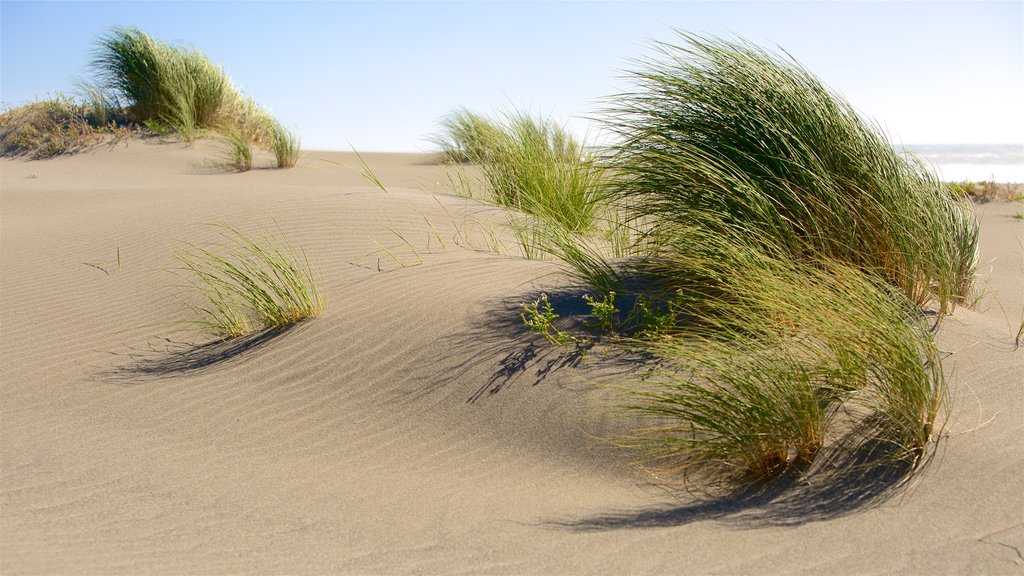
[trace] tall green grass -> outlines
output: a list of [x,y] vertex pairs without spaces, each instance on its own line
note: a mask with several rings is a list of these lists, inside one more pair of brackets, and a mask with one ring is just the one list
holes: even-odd
[[295,166],[298,162],[301,145],[301,141],[297,133],[286,128],[273,118],[268,121],[269,141],[270,147],[275,156],[276,163],[278,168],[290,168]]
[[135,28],[117,28],[99,39],[91,66],[102,88],[123,98],[137,121],[154,120],[166,123],[174,128],[186,138],[194,137],[198,130],[217,126],[219,114],[226,101],[237,97],[237,93],[222,69],[211,62],[200,51],[170,45],[155,39]]
[[253,168],[253,157],[252,142],[248,134],[233,124],[221,129],[219,133],[222,140],[222,145],[225,159],[231,167],[240,172],[248,171]]
[[688,223],[694,210],[718,215],[702,223],[720,234],[741,239],[753,229],[789,258],[828,258],[842,261],[892,283],[917,305],[935,299],[943,313],[966,298],[975,273],[977,229],[969,201],[954,194],[927,169],[898,153],[876,125],[861,118],[851,106],[793,59],[744,43],[681,35],[682,44],[656,44],[657,57],[645,61],[642,69],[632,74],[635,90],[610,99],[609,126],[620,138],[611,158],[620,177],[615,188],[619,198],[653,221],[656,232],[663,225]]
[[230,133],[239,132],[256,145],[274,152],[278,167],[292,167],[298,159],[299,142],[297,136],[283,128],[277,120],[234,86],[222,68],[214,64],[200,50],[168,44],[134,28],[115,28],[99,39],[90,66],[97,80],[89,87],[95,101],[115,101],[124,103],[133,121],[142,124],[168,126],[185,140],[192,141],[208,130]]
[[793,466],[808,467],[828,440],[851,447],[845,431],[858,429],[857,446],[869,442],[890,446],[887,454],[911,464],[917,463],[942,421],[942,407],[947,395],[939,354],[924,315],[904,296],[877,278],[837,261],[802,262],[772,257],[752,248],[698,231],[685,238],[691,250],[665,266],[685,272],[695,283],[677,293],[670,306],[675,317],[674,338],[655,342],[652,349],[665,363],[648,383],[628,392],[641,400],[632,406],[660,423],[639,436],[637,446],[650,450],[656,463],[673,469],[760,478],[771,477]]
[[446,161],[454,163],[483,163],[490,159],[492,150],[505,136],[503,128],[489,118],[464,108],[459,108],[440,120],[440,133],[433,138],[433,142],[441,148],[442,154]]
[[325,300],[318,286],[318,281],[304,253],[294,248],[283,236],[265,233],[260,237],[252,237],[225,225],[221,233],[223,244],[210,248],[192,246],[178,255],[183,274],[189,278],[191,286],[201,295],[202,304],[188,304],[196,318],[183,324],[222,339],[228,339],[244,335],[255,329],[279,328],[318,315],[325,305]]
[[603,214],[605,195],[605,175],[601,165],[564,129],[550,120],[538,119],[524,113],[507,113],[500,123],[461,109],[442,122],[443,134],[436,139],[450,158],[468,160],[479,165],[484,185],[495,203],[573,232],[592,231]]
[[657,336],[636,342],[661,360],[647,379],[623,385],[630,406],[651,424],[626,442],[645,451],[656,466],[707,478],[770,479],[786,471],[858,460],[832,456],[867,446],[877,458],[894,458],[914,468],[941,427],[947,398],[946,380],[924,307],[934,305],[940,318],[970,294],[977,264],[977,223],[968,201],[911,158],[898,155],[881,131],[795,61],[746,43],[682,35],[682,45],[657,44],[657,55],[632,74],[636,89],[610,98],[607,125],[618,137],[601,166],[609,188],[605,239],[564,226],[552,226],[548,217],[525,220],[547,253],[555,254],[607,299],[613,291],[621,302],[637,301],[633,315],[658,316]]

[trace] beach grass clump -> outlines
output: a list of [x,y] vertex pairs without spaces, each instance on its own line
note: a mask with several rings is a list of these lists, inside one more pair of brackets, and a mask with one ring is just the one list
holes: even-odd
[[244,335],[255,329],[279,328],[319,315],[325,305],[325,300],[308,260],[303,252],[294,248],[282,235],[265,233],[260,237],[250,237],[230,226],[223,226],[221,235],[225,243],[213,248],[192,246],[178,255],[183,274],[189,278],[191,287],[202,295],[203,304],[188,304],[198,318],[185,322],[190,328],[202,331],[224,340]]
[[484,185],[495,203],[515,211],[538,218],[545,224],[554,224],[569,231],[582,232],[593,230],[603,214],[605,179],[601,165],[586,151],[581,144],[560,126],[550,120],[536,118],[524,113],[507,113],[502,122],[493,121],[462,109],[449,117],[443,125],[446,132],[438,140],[451,158],[464,158],[479,165]]
[[253,151],[252,142],[249,135],[233,124],[221,129],[219,133],[222,139],[222,144],[226,161],[231,167],[240,172],[248,171],[253,168]]
[[128,107],[134,120],[138,122],[157,121],[170,125],[186,139],[190,139],[200,130],[217,126],[220,112],[227,101],[239,96],[221,67],[215,65],[202,53],[193,49],[171,45],[156,39],[136,28],[116,28],[99,39],[91,66],[99,80],[98,86],[109,93],[114,94]]
[[111,101],[122,103],[130,119],[136,123],[158,128],[167,127],[186,141],[191,141],[209,131],[231,134],[237,131],[244,135],[250,143],[275,153],[278,167],[292,167],[298,159],[299,141],[295,134],[284,129],[276,119],[233,85],[223,69],[196,49],[173,45],[154,38],[137,28],[115,28],[98,41],[91,65],[97,81],[89,86],[94,101]]
[[885,283],[846,264],[834,261],[800,262],[775,258],[745,247],[695,235],[687,240],[712,244],[674,265],[701,279],[701,286],[679,292],[672,305],[677,321],[672,338],[655,340],[650,348],[663,362],[643,384],[626,390],[635,411],[657,422],[636,435],[631,444],[650,453],[652,465],[689,475],[764,480],[791,469],[806,470],[822,451],[850,450],[868,443],[888,446],[887,455],[914,466],[941,425],[947,391],[938,351],[924,316],[913,303]]
[[298,162],[301,145],[301,141],[297,133],[286,128],[273,118],[268,118],[269,144],[275,156],[276,164],[278,168],[290,168],[295,166]]
[[632,74],[637,89],[610,99],[609,128],[619,137],[611,158],[618,176],[614,190],[619,199],[652,222],[654,235],[663,227],[689,223],[694,210],[718,215],[702,223],[726,236],[741,237],[754,230],[792,259],[824,258],[842,261],[886,280],[919,305],[934,298],[943,312],[965,299],[975,275],[977,228],[969,201],[952,192],[925,167],[898,153],[876,125],[859,117],[854,108],[795,61],[747,43],[682,35],[683,44],[656,44],[660,58],[645,60],[643,69]]
[[490,160],[492,148],[505,137],[503,129],[499,124],[484,116],[464,108],[458,108],[440,121],[440,133],[432,139],[441,149],[443,157],[449,163],[482,163]]
[[[876,459],[897,460],[912,471],[942,427],[948,393],[926,306],[942,317],[970,294],[977,264],[978,225],[967,196],[944,185],[926,166],[896,152],[881,131],[796,62],[749,44],[683,35],[684,45],[657,44],[660,57],[633,74],[637,90],[611,98],[608,125],[618,138],[601,162],[609,197],[605,220],[617,223],[605,240],[538,217],[532,220],[544,252],[556,255],[598,294],[591,302],[631,303],[635,332],[617,315],[637,346],[659,360],[649,377],[622,386],[628,403],[648,424],[625,443],[646,451],[653,466],[708,478],[767,480],[786,472],[841,467],[858,460],[862,447]],[[614,240],[616,257],[609,257],[607,240]]]

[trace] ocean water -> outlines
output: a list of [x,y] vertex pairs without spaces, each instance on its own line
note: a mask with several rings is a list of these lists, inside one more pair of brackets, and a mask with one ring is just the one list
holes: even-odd
[[966,180],[977,181],[990,181],[1013,183],[1024,183],[1024,144],[929,144],[927,145],[906,145],[903,149],[912,153],[934,167],[943,180],[953,182]]

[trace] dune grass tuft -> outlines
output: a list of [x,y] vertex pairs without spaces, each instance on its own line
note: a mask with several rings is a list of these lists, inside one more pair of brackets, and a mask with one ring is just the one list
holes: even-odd
[[226,101],[238,96],[222,69],[211,62],[197,50],[166,44],[135,28],[116,28],[100,38],[91,65],[102,89],[120,96],[128,106],[136,121],[155,120],[171,125],[188,140],[200,129],[216,127],[218,115]]
[[202,295],[204,303],[188,305],[198,318],[183,323],[221,339],[228,339],[244,335],[255,329],[279,328],[320,314],[325,305],[325,300],[318,286],[318,282],[303,252],[297,250],[281,235],[266,233],[257,238],[248,236],[229,226],[222,226],[223,244],[210,249],[192,245],[177,256],[184,267],[182,273],[190,279],[191,286]]
[[152,37],[139,29],[118,27],[99,39],[90,65],[98,81],[89,85],[93,101],[122,102],[130,119],[135,123],[158,127],[168,127],[186,141],[191,141],[209,131],[221,132],[231,138],[236,131],[244,135],[250,142],[275,153],[278,167],[292,167],[297,160],[299,147],[298,137],[283,128],[275,118],[234,86],[222,68],[214,64],[201,52],[192,48],[168,44]]
[[[509,209],[541,219],[546,224],[553,224],[573,232],[591,232],[603,214],[605,179],[601,165],[564,129],[550,120],[536,118],[524,113],[508,113],[498,122],[465,110],[459,110],[442,122],[443,133],[437,139],[446,155],[453,160],[469,161],[479,165],[485,189],[489,192],[492,201]],[[465,184],[464,174],[460,173],[458,181]]]
[[269,136],[270,146],[275,156],[277,168],[290,168],[295,166],[298,162],[301,145],[301,141],[297,133],[286,128],[277,121],[272,118],[268,120],[269,126]]
[[966,298],[975,274],[977,230],[970,202],[952,192],[926,168],[897,152],[875,124],[861,118],[851,106],[795,61],[747,43],[682,35],[682,45],[656,44],[659,58],[646,61],[643,69],[633,74],[636,90],[610,99],[609,126],[621,138],[612,157],[620,177],[615,188],[618,196],[653,221],[655,226],[687,223],[695,210],[719,215],[702,223],[723,235],[741,238],[754,229],[790,258],[822,258],[840,260],[886,280],[919,305],[933,298],[944,312]]
[[252,143],[249,136],[242,130],[236,126],[231,125],[221,129],[219,133],[222,139],[222,145],[224,149],[224,155],[229,165],[239,172],[247,171],[253,169],[253,156]]
[[[590,302],[633,301],[637,344],[660,359],[648,378],[622,386],[632,411],[651,422],[625,443],[646,451],[654,465],[690,476],[746,481],[857,460],[840,455],[866,447],[877,458],[894,458],[913,470],[942,426],[947,396],[945,376],[924,308],[933,306],[939,319],[971,294],[977,263],[977,223],[968,198],[939,181],[926,167],[896,152],[883,133],[795,61],[746,43],[682,35],[682,45],[657,44],[658,55],[633,74],[635,90],[610,99],[607,125],[619,137],[600,164],[608,198],[598,236],[509,202],[535,218],[519,220],[545,252],[558,256],[598,293]],[[493,193],[502,191],[500,178],[488,178]],[[491,146],[491,163],[501,155],[500,146]],[[560,150],[548,135],[549,150]],[[526,133],[546,133],[527,125]]]
[[883,282],[839,261],[798,262],[771,257],[744,245],[734,245],[696,234],[685,239],[688,244],[710,243],[685,255],[686,261],[666,264],[673,269],[686,270],[696,283],[678,291],[670,306],[676,319],[672,338],[655,341],[652,351],[666,362],[645,385],[628,392],[641,400],[633,408],[662,422],[644,433],[637,445],[651,451],[658,465],[687,471],[767,478],[794,466],[807,467],[830,438],[849,449],[850,439],[841,441],[845,430],[856,427],[860,435],[854,446],[868,441],[890,445],[890,454],[912,465],[919,460],[932,436],[941,426],[942,407],[947,395],[939,354],[924,316],[909,300]]
[[505,136],[503,129],[498,124],[484,116],[464,108],[458,108],[440,121],[440,133],[432,141],[439,146],[446,161],[454,163],[482,163],[490,160],[492,150]]

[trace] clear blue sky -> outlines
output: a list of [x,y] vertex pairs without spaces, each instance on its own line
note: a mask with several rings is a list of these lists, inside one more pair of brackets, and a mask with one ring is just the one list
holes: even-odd
[[673,40],[673,27],[700,34],[739,35],[760,44],[784,48],[866,114],[880,121],[898,143],[1012,143],[1024,140],[1024,2],[721,2],[605,3],[379,2],[16,2],[0,1],[0,101],[11,107],[58,92],[73,93],[75,79],[85,78],[94,40],[115,25],[136,26],[161,39],[193,45],[225,68],[235,83],[285,123],[300,130],[305,148],[416,151],[431,147],[423,138],[434,132],[438,119],[459,105],[483,112],[515,106],[550,116],[579,133],[592,129],[584,118],[595,114],[603,97],[627,88],[621,70],[632,68],[631,59],[649,54],[649,40]]

